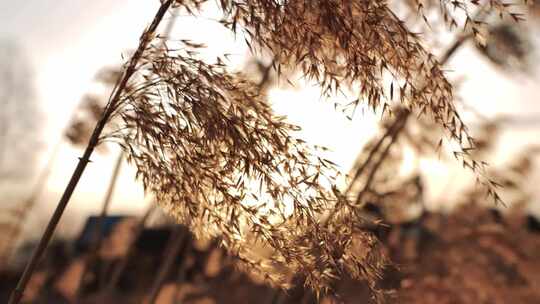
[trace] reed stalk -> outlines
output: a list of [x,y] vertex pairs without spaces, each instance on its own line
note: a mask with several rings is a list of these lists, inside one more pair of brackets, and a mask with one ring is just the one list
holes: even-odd
[[[85,278],[88,274],[91,265],[95,263],[99,257],[99,252],[102,246],[103,240],[103,231],[105,220],[108,214],[114,191],[124,157],[124,153],[120,152],[115,163],[107,191],[102,204],[102,208],[91,238],[90,251],[85,260],[86,267],[84,269],[83,278],[76,294],[80,294],[84,286]],[[98,269],[94,271],[99,273]]]
[[161,4],[151,24],[142,34],[139,45],[137,49],[129,61],[125,69],[123,74],[112,93],[108,103],[104,110],[100,119],[97,123],[86,148],[76,167],[52,216],[41,238],[37,247],[34,251],[31,258],[26,266],[20,279],[16,287],[10,296],[9,304],[19,304],[26,287],[30,279],[49,244],[67,205],[86,167],[94,150],[99,143],[101,133],[112,115],[129,80],[136,71],[138,63],[143,55],[144,51],[154,36],[165,14],[175,0],[167,0]]
[[144,303],[153,304],[155,303],[164,284],[167,277],[171,271],[175,261],[185,241],[189,239],[189,236],[184,226],[178,226],[173,232],[168,242],[167,247],[165,254],[165,259],[159,268],[158,273],[152,285],[148,302],[142,302]]
[[151,204],[151,205],[140,219],[133,233],[132,240],[128,249],[125,254],[117,265],[113,270],[110,281],[107,284],[105,288],[106,292],[112,291],[117,285],[121,277],[136,249],[137,240],[143,231],[147,221],[150,216],[156,209],[155,205]]

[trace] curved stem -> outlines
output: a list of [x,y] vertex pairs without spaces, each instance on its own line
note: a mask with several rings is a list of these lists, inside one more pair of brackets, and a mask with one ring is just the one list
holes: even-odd
[[16,287],[12,293],[9,300],[9,304],[19,304],[26,287],[53,236],[55,230],[72,195],[86,167],[95,148],[98,144],[100,135],[108,121],[126,87],[128,81],[136,71],[137,65],[142,57],[145,50],[154,36],[158,26],[174,0],[167,0],[161,4],[151,24],[142,34],[138,48],[131,58],[125,71],[119,82],[116,86],[107,105],[104,110],[100,119],[96,125],[88,144],[74,171],[68,184],[57,206],[39,243],[25,269]]

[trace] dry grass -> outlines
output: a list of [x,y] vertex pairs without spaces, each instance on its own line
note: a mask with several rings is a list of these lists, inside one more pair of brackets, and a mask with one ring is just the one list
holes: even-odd
[[[369,192],[376,173],[410,113],[427,116],[444,130],[446,138],[457,147],[455,157],[474,172],[496,202],[501,201],[494,188],[498,185],[485,174],[485,163],[472,158],[471,152],[476,145],[453,105],[453,90],[436,58],[425,49],[419,36],[411,32],[396,16],[385,2],[375,1],[228,1],[218,2],[224,13],[222,23],[234,32],[241,31],[247,34],[248,43],[254,52],[263,51],[272,54],[278,74],[282,65],[297,67],[305,77],[320,84],[323,94],[328,96],[359,86],[359,97],[348,106],[353,107],[365,102],[373,109],[396,114],[398,121],[389,134],[390,141],[368,173],[364,187],[356,202],[350,200],[337,188],[337,180],[342,177],[332,162],[318,157],[317,150],[292,135],[297,128],[274,115],[257,85],[247,80],[244,75],[228,72],[224,59],[210,64],[197,58],[197,49],[203,46],[186,40],[173,49],[164,48],[159,39],[149,45],[132,81],[113,112],[121,122],[117,132],[112,134],[129,154],[128,159],[137,167],[138,176],[145,186],[169,212],[201,236],[213,235],[221,237],[226,248],[240,257],[251,270],[256,269],[274,283],[286,287],[292,274],[300,274],[316,292],[331,292],[333,283],[345,272],[357,279],[364,279],[373,287],[387,260],[377,251],[375,239],[362,229],[359,211],[363,205],[363,194]],[[468,4],[453,0],[452,4],[465,16],[465,24],[477,36],[481,22],[471,17],[469,11],[476,1]],[[499,1],[490,1],[487,8],[520,19]],[[195,14],[202,1],[183,1],[178,3]],[[450,4],[442,1],[442,12],[451,27],[457,23],[446,8]],[[252,248],[272,249],[262,259]],[[391,105],[396,103],[405,108],[395,113]],[[321,223],[321,216],[332,215]]]
[[[277,285],[287,287],[293,274],[300,276],[317,294],[331,292],[337,280],[345,274],[367,282],[375,298],[380,296],[375,286],[387,261],[381,252],[376,238],[366,230],[359,212],[363,206],[363,193],[370,192],[375,175],[411,114],[428,117],[444,131],[444,136],[455,148],[454,156],[465,166],[472,170],[496,202],[501,201],[495,189],[497,185],[485,172],[485,164],[472,156],[475,144],[454,105],[453,89],[437,59],[424,46],[420,35],[411,31],[393,12],[387,1],[365,0],[349,1],[327,0],[321,1],[221,0],[217,3],[223,11],[222,24],[234,32],[244,32],[251,50],[271,53],[278,75],[283,67],[298,69],[304,77],[319,84],[323,95],[330,96],[349,90],[358,92],[358,97],[347,106],[353,110],[360,104],[395,115],[397,119],[382,140],[389,140],[367,172],[364,187],[356,202],[338,190],[338,182],[343,176],[332,162],[320,157],[317,150],[293,135],[298,128],[273,114],[258,86],[239,73],[231,73],[222,58],[211,64],[198,59],[197,49],[203,46],[186,40],[173,49],[166,48],[155,30],[172,1],[164,1],[150,28],[141,36],[141,44],[127,65],[90,139],[88,147],[67,190],[73,190],[95,146],[107,139],[114,139],[125,149],[129,161],[136,166],[138,177],[161,205],[200,236],[219,236],[227,249],[238,256],[247,268],[255,270]],[[460,24],[478,40],[482,39],[482,22],[470,11],[482,3],[482,14],[495,13],[519,21],[521,16],[503,1],[408,1],[409,9],[428,21],[424,10],[436,8],[450,28]],[[196,16],[204,0],[186,0],[173,2]],[[114,120],[118,122],[116,129],[109,134],[101,134],[106,124]],[[71,193],[61,200],[59,209],[64,208]]]
[[[159,47],[147,49],[146,67],[140,69],[142,82],[132,85],[133,91],[124,97],[118,115],[122,122],[121,143],[129,153],[128,159],[138,168],[138,174],[146,189],[156,195],[157,201],[181,221],[187,224],[200,236],[219,235],[228,249],[241,257],[249,266],[267,274],[269,280],[286,287],[288,274],[305,274],[307,284],[318,290],[330,290],[333,281],[343,271],[356,273],[357,277],[372,280],[383,263],[353,258],[353,234],[371,243],[370,236],[356,229],[351,212],[354,208],[338,190],[335,181],[340,175],[332,163],[319,157],[316,150],[291,135],[297,128],[274,115],[255,84],[248,81],[240,74],[229,74],[221,64],[209,65],[193,57],[194,49],[187,45],[184,49],[167,52]],[[332,208],[343,208],[342,222],[326,226],[319,224],[320,216]],[[260,260],[254,252],[252,241],[273,249],[268,259]],[[283,267],[283,272],[275,271]],[[348,213],[350,220],[345,222]]]

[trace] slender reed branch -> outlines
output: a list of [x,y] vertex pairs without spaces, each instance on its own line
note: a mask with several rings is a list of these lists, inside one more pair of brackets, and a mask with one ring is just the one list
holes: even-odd
[[167,249],[165,255],[165,259],[159,268],[158,273],[153,283],[148,302],[143,303],[153,304],[155,303],[166,279],[170,272],[175,260],[176,260],[184,242],[188,238],[188,234],[185,230],[185,227],[179,225],[177,229],[175,229],[168,242]]
[[[94,264],[98,258],[99,254],[103,241],[103,229],[104,223],[108,213],[113,194],[120,171],[121,166],[124,158],[124,153],[120,152],[117,158],[106,194],[103,201],[102,208],[100,215],[98,219],[92,235],[91,242],[91,246],[89,254],[86,256],[85,263],[88,266]],[[81,284],[78,288],[77,294],[81,295],[80,293],[84,287],[83,284],[85,282],[84,278],[88,275],[91,267],[84,267],[85,270],[83,274],[83,280],[81,280]],[[93,271],[98,272],[95,268]]]
[[187,270],[186,268],[187,264],[187,257],[190,252],[192,249],[192,244],[193,243],[188,240],[187,240],[184,247],[183,252],[183,258],[179,266],[178,271],[173,300],[174,298],[174,303],[177,303],[177,300],[180,294],[180,287],[179,289],[180,284],[184,282],[186,278],[186,274]]
[[[146,212],[139,222],[133,234],[133,239],[128,250],[126,254],[120,263],[117,268],[114,269],[111,279],[107,285],[105,290],[109,291],[113,289],[116,285],[123,271],[127,265],[130,256],[135,247],[136,241],[143,230],[147,219],[149,216],[155,209],[151,206]],[[166,48],[166,39],[168,39],[174,27],[176,19],[176,13],[178,9],[174,9],[171,13],[173,15],[166,24],[166,27],[164,31],[164,38],[162,42],[163,47]],[[117,165],[118,167],[124,155],[123,151],[119,157]],[[109,202],[107,202],[111,199],[106,199],[104,203],[104,211]],[[110,197],[111,187],[115,186],[111,184],[107,197]],[[116,180],[117,175],[114,175],[112,182],[113,184]],[[102,221],[106,213],[102,213],[102,217],[101,219]]]
[[349,193],[352,187],[360,177],[366,168],[371,162],[373,158],[377,153],[381,147],[383,143],[387,137],[392,136],[393,131],[398,124],[399,124],[399,120],[396,120],[386,131],[383,135],[377,142],[373,148],[368,155],[367,159],[364,161],[358,170],[356,170],[355,174],[349,185],[345,191],[345,193]]
[[[370,152],[367,158],[364,162],[356,172],[345,192],[346,193],[350,192],[352,186],[359,178],[366,168],[370,163],[381,147],[386,138],[391,135],[394,126],[400,123],[397,119],[394,123],[385,133],[379,140]],[[471,38],[473,38],[473,34],[467,34],[465,35],[460,35],[448,49],[444,53],[439,61],[441,66],[445,65],[448,61],[464,44],[467,41]],[[406,119],[407,117],[398,117],[398,119]],[[410,112],[405,115],[407,116],[411,113]],[[400,128],[400,132],[401,130],[404,128]]]
[[44,253],[49,243],[68,203],[86,167],[95,148],[99,142],[99,138],[112,113],[116,107],[126,86],[128,81],[136,71],[137,65],[142,57],[143,53],[156,33],[157,28],[165,14],[175,0],[167,0],[161,4],[151,24],[142,34],[139,45],[137,49],[131,58],[123,74],[115,88],[103,113],[94,130],[87,146],[75,169],[69,182],[59,202],[39,243],[25,269],[16,287],[12,293],[9,300],[8,304],[15,304],[20,303],[22,296],[29,281]]
[[[348,193],[367,167],[371,164],[375,156],[380,154],[381,155],[369,173],[366,183],[356,199],[356,204],[359,204],[364,194],[369,191],[369,188],[377,170],[383,162],[389,152],[390,147],[395,141],[400,132],[405,129],[407,118],[410,116],[411,112],[405,109],[405,112],[401,113],[378,141],[368,155],[367,159],[362,164],[356,172],[348,187],[347,188],[345,193]],[[439,60],[440,65],[444,66],[449,60],[469,39],[474,37],[473,34],[467,33],[469,34],[462,34],[448,47]],[[384,142],[389,136],[391,138],[391,142],[386,146],[382,152],[379,152],[382,147]],[[476,16],[481,16],[483,9],[482,7],[476,14]],[[328,217],[333,217],[333,213]]]
[[407,120],[411,112],[405,109],[404,112],[399,115],[391,129],[390,141],[381,153],[379,158],[375,164],[374,164],[369,173],[365,184],[363,188],[360,192],[356,200],[357,205],[360,204],[364,194],[369,190],[376,174],[378,170],[389,153],[391,147],[397,139],[399,134],[404,128],[407,122]]
[[147,221],[151,214],[156,210],[156,206],[152,203],[151,205],[144,214],[139,220],[137,224],[133,233],[131,242],[128,249],[123,257],[113,271],[111,278],[106,287],[105,290],[109,292],[113,290],[119,282],[121,277],[136,249],[136,244],[138,239],[145,227]]
[[461,48],[461,46],[471,38],[475,37],[474,36],[473,34],[463,34],[465,35],[460,35],[454,42],[445,52],[441,57],[439,61],[441,65],[445,65],[448,61],[455,53],[457,50]]
[[120,170],[124,157],[124,153],[120,152],[116,161],[111,178],[106,194],[103,201],[102,208],[95,231],[93,237],[93,243],[95,251],[99,250],[102,241],[103,235],[102,231],[105,218],[107,216],[113,194],[119,174]]

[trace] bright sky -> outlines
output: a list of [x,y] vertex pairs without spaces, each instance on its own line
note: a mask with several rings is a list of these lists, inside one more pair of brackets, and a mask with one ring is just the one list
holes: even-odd
[[[48,118],[44,141],[50,151],[57,141],[73,110],[80,100],[82,95],[91,89],[94,75],[103,67],[121,62],[121,53],[136,46],[140,34],[155,13],[159,1],[111,0],[28,0],[24,1],[0,1],[0,37],[16,38],[30,56],[34,68],[39,99]],[[357,116],[351,123],[341,114],[335,111],[332,104],[319,101],[318,89],[298,90],[273,90],[270,95],[278,113],[288,115],[291,121],[301,125],[304,129],[302,135],[310,142],[327,146],[334,150],[333,159],[346,170],[350,167],[362,145],[375,131],[375,123],[373,118]],[[501,113],[540,113],[540,105],[538,101],[538,79],[523,75],[503,76],[483,59],[479,58],[472,48],[463,48],[449,65],[454,78],[467,74],[461,95],[466,97],[467,102],[489,116]],[[91,212],[95,213],[99,210],[101,198],[104,194],[116,154],[95,155],[79,186],[67,211],[63,227],[72,227],[81,223],[75,219]],[[191,39],[209,44],[209,54],[216,55],[226,52],[232,53],[232,63],[240,64],[247,54],[240,38],[236,41],[212,19],[201,19],[195,23],[192,18],[180,17],[172,36]],[[43,226],[67,182],[81,152],[64,143],[49,185],[50,191],[44,195],[43,203],[32,222],[35,227]],[[133,169],[125,169],[119,182],[112,206],[112,212],[137,212],[145,207],[142,190],[133,184]],[[460,171],[432,163],[422,163],[423,168],[437,181],[430,187],[431,198],[446,198],[445,188],[454,182]],[[520,130],[504,135],[512,143],[504,147],[494,161],[498,162],[512,153],[523,143],[538,141],[538,130]]]

